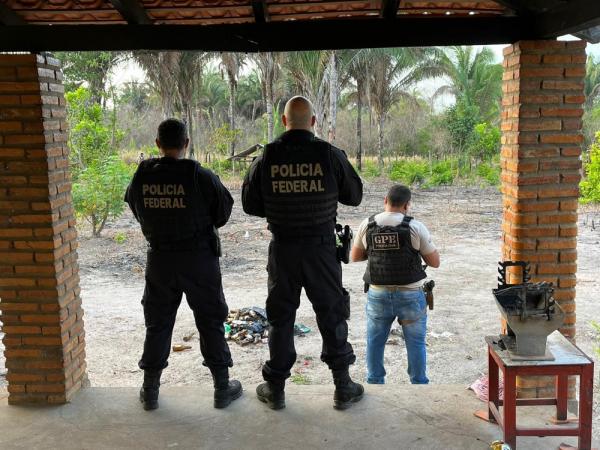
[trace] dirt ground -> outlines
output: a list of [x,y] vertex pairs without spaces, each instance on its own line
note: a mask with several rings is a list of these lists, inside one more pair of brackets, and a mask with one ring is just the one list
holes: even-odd
[[[501,195],[493,188],[446,187],[429,190],[415,190],[413,198],[413,215],[427,225],[441,254],[441,268],[429,270],[429,275],[436,280],[435,309],[429,314],[428,333],[428,374],[432,383],[455,383],[467,386],[487,370],[484,337],[499,331],[499,315],[490,291],[496,284],[496,268],[500,255]],[[145,242],[132,215],[128,212],[106,230],[102,238],[92,240],[85,228],[81,231],[79,256],[83,304],[85,311],[88,371],[92,386],[138,386],[142,373],[137,367],[144,335],[143,316],[140,301],[144,286]],[[266,258],[269,235],[263,220],[243,214],[239,187],[233,186],[232,191],[236,202],[231,220],[221,231],[224,253],[221,261],[225,294],[230,308],[249,306],[264,306],[266,295]],[[600,290],[600,211],[583,207],[580,214],[577,302],[577,342],[582,349],[591,355],[600,338],[591,325],[592,320],[600,321],[598,294]],[[298,359],[293,371],[293,382],[312,384],[331,383],[330,373],[319,359],[321,341],[310,304],[304,295],[296,320],[312,329],[306,336],[296,338]],[[366,326],[362,277],[365,263],[344,265],[344,284],[351,294],[350,340],[357,354],[357,362],[352,368],[353,375],[360,380],[365,378]],[[173,354],[163,376],[164,385],[210,384],[209,371],[202,366],[197,334],[192,339],[193,349]],[[231,348],[235,364],[232,374],[247,383],[259,383],[261,365],[268,356],[268,348],[264,343],[242,347],[232,342]],[[355,231],[363,219],[380,210],[388,182],[366,183],[365,194],[361,207],[340,207],[339,222],[350,224]],[[406,354],[402,338],[392,335],[386,349],[387,383],[404,384],[409,382],[406,372]],[[185,306],[180,309],[172,343],[183,343],[183,337],[195,331],[192,312]],[[596,389],[595,434],[600,433],[600,392]],[[0,356],[0,388],[5,382],[4,358]],[[124,243],[118,243],[114,236],[125,237]]]

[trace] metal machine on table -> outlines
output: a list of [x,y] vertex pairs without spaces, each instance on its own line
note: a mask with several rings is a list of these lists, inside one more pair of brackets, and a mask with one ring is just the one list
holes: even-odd
[[[547,337],[562,325],[565,314],[553,297],[554,290],[552,283],[546,282],[531,283],[529,273],[529,263],[521,261],[506,261],[499,263],[498,287],[493,292],[496,303],[507,324],[507,334],[501,336],[502,343],[507,349],[512,359],[517,360],[554,360],[553,356],[546,348]],[[516,267],[520,269],[521,283],[515,284],[509,284],[506,271],[510,267]]]

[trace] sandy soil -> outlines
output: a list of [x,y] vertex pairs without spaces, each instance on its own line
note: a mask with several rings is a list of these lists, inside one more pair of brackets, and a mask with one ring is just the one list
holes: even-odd
[[[485,336],[499,331],[499,315],[490,292],[496,283],[496,265],[500,255],[501,195],[494,189],[448,187],[431,190],[416,190],[413,200],[413,215],[427,225],[441,254],[442,267],[428,272],[436,282],[436,307],[429,315],[428,332],[428,373],[432,383],[455,383],[467,386],[486,370]],[[137,366],[144,335],[143,317],[140,302],[144,284],[145,244],[136,222],[128,213],[107,229],[101,239],[90,239],[85,228],[80,234],[80,255],[82,295],[86,317],[88,374],[92,384],[100,386],[135,386],[140,383],[141,373]],[[263,220],[245,215],[242,211],[239,188],[231,190],[236,201],[231,220],[221,231],[225,256],[221,260],[225,293],[230,308],[264,305],[266,294],[266,257],[269,235]],[[583,207],[580,217],[577,308],[578,320],[577,342],[590,356],[599,337],[590,324],[592,320],[600,321],[597,297],[600,287],[600,211]],[[317,384],[332,382],[326,365],[319,360],[321,341],[310,304],[304,296],[296,321],[312,328],[312,333],[296,339],[298,360],[293,370],[295,382]],[[349,324],[351,341],[357,354],[357,363],[351,368],[355,378],[365,378],[365,295],[362,291],[362,276],[365,262],[344,266],[344,284],[351,294],[352,316]],[[209,371],[202,366],[196,334],[192,340],[194,349],[171,355],[169,368],[164,372],[163,384],[209,384]],[[232,374],[247,383],[260,382],[260,365],[268,356],[267,346],[260,344],[241,347],[232,342],[231,348],[235,364]],[[362,206],[355,208],[341,207],[338,219],[356,229],[363,219],[381,210],[382,199],[389,182],[367,183]],[[386,349],[386,366],[389,384],[408,384],[405,347],[401,338],[392,336]],[[195,332],[193,317],[188,307],[181,307],[175,329],[173,343],[183,343],[183,337]],[[5,381],[4,360],[0,355],[0,387]],[[599,391],[595,409],[596,424],[600,423]],[[125,243],[118,244],[114,238],[118,233],[126,236]]]

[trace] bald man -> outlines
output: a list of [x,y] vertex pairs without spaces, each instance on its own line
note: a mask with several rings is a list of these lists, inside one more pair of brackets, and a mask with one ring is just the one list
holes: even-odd
[[342,270],[336,255],[336,245],[334,232],[338,202],[352,206],[358,206],[362,199],[362,182],[343,152],[330,144],[315,137],[313,131],[315,117],[311,103],[304,97],[297,96],[287,102],[282,120],[287,131],[265,147],[264,154],[255,159],[245,178],[242,190],[242,200],[245,213],[266,218],[272,235],[268,259],[268,293],[266,308],[270,327],[269,342],[270,358],[263,366],[263,378],[267,381],[257,387],[257,397],[273,409],[285,408],[284,385],[296,360],[294,341],[294,326],[296,311],[300,303],[300,294],[303,287],[312,304],[323,341],[321,358],[332,371],[335,386],[334,405],[335,409],[345,409],[363,397],[363,387],[351,380],[348,366],[356,361],[352,347],[348,342],[349,297],[342,287]]

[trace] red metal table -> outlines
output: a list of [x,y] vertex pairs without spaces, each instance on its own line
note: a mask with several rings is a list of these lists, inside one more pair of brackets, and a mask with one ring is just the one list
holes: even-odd
[[[578,436],[579,450],[591,450],[593,382],[593,361],[559,332],[555,331],[548,338],[547,347],[556,359],[548,361],[512,361],[507,350],[503,350],[498,344],[500,336],[486,336],[488,347],[489,386],[488,416],[490,421],[499,423],[504,435],[504,442],[510,445],[512,449],[516,449],[516,436]],[[516,423],[516,406],[556,405],[556,419],[567,420],[568,376],[579,376],[579,414],[577,426],[552,426],[537,428],[518,427]],[[517,399],[516,376],[556,376],[556,398]],[[503,374],[504,400],[499,400],[499,368]],[[501,414],[499,406],[504,407]]]

